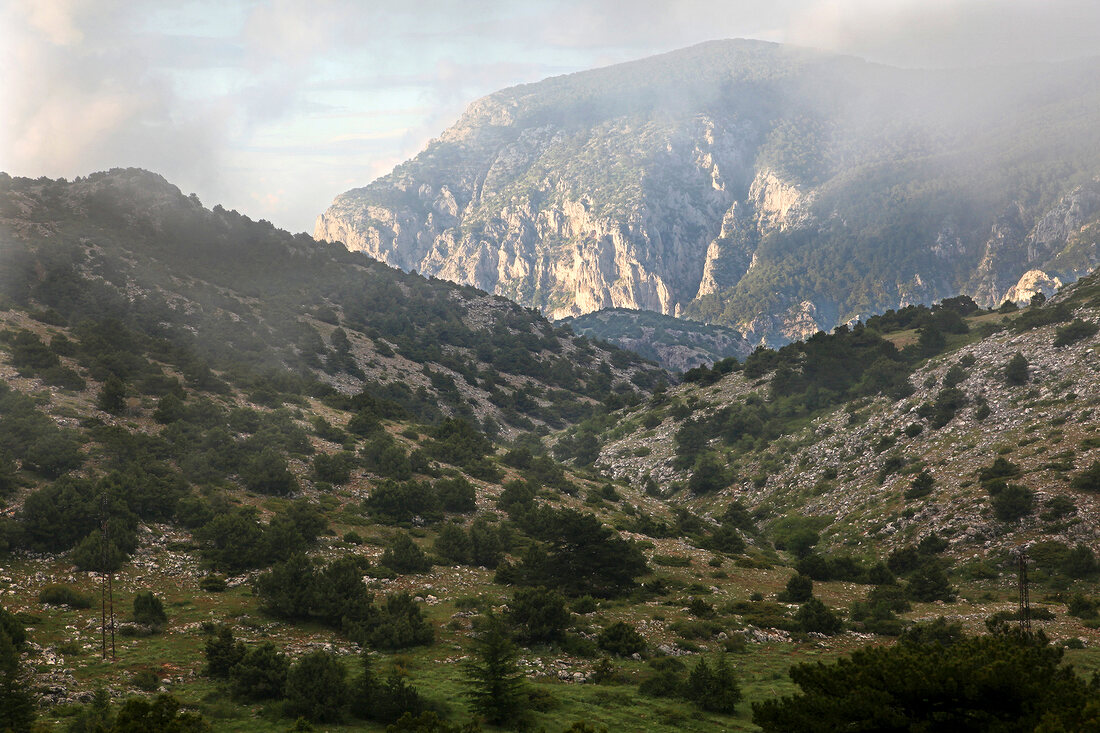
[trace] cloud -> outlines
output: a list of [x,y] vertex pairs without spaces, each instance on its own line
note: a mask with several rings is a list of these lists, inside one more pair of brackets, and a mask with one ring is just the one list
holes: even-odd
[[752,37],[818,47],[900,65],[943,66],[1052,59],[1098,53],[1095,30],[1100,27],[1100,3],[1095,0],[711,0],[404,0],[182,0],[0,0],[0,85],[5,111],[0,117],[0,169],[19,175],[72,176],[124,164],[151,168],[210,203],[217,202],[295,229],[306,229],[333,196],[352,185],[363,185],[413,154],[455,120],[469,102],[502,87],[645,56],[716,38]]

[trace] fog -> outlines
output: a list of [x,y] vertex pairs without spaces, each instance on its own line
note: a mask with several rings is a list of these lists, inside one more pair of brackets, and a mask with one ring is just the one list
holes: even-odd
[[778,0],[772,3],[711,0],[562,0],[554,2],[358,2],[354,0],[165,3],[111,0],[10,0],[0,5],[0,78],[0,169],[15,175],[71,177],[120,165],[153,169],[209,205],[219,203],[295,231],[312,231],[313,218],[340,192],[382,175],[452,123],[470,101],[502,87],[660,53],[715,38],[754,38],[821,48],[896,66],[942,68],[1036,63],[1097,54],[1100,5],[1093,0]]

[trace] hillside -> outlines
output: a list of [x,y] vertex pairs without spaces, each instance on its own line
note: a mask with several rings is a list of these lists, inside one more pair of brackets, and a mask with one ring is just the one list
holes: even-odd
[[[1095,355],[1100,344],[1100,275],[1092,274],[1044,303],[1020,311],[972,312],[929,360],[922,360],[920,330],[913,330],[914,309],[878,317],[839,337],[818,335],[816,353],[796,344],[781,352],[757,351],[742,365],[724,363],[722,371],[696,370],[683,385],[614,420],[595,462],[602,470],[640,486],[650,481],[660,495],[702,513],[734,497],[761,520],[777,522],[796,514],[813,524],[828,552],[885,555],[933,533],[946,540],[948,553],[977,566],[995,565],[1018,547],[1035,542],[1094,547],[1100,534],[1096,468],[1100,463],[1100,363]],[[882,356],[842,364],[853,373],[847,393],[822,399],[824,379],[842,384],[824,361],[829,350],[842,351],[845,339],[858,338]],[[1020,486],[1018,514],[1009,518],[998,510],[998,494],[1007,484]],[[906,374],[905,359],[917,359],[912,374]],[[984,478],[995,464],[1004,471]],[[1015,357],[1016,376],[1008,373]]]
[[[787,673],[799,659],[834,660],[862,647],[933,635],[975,634],[1012,618],[1017,591],[1008,547],[1032,539],[1035,619],[1052,641],[1034,645],[1081,684],[1100,666],[1100,565],[1096,558],[1096,324],[1100,290],[1095,276],[1023,312],[984,312],[964,298],[882,314],[853,329],[688,370],[680,386],[640,357],[553,326],[536,313],[469,287],[422,278],[200,202],[148,171],[116,170],[69,182],[0,177],[0,720],[44,730],[284,730],[309,724],[330,731],[403,729],[456,733],[499,721],[504,729],[670,731],[759,730],[758,706],[798,689]],[[491,661],[516,690],[501,708],[470,707]],[[1023,387],[1001,387],[1001,362],[1017,349],[1026,355]],[[103,634],[102,597],[108,577],[115,613],[114,636]],[[1011,521],[988,517],[991,491],[997,512],[1014,511]],[[933,480],[913,493],[923,467]],[[940,615],[960,627],[926,624]]]
[[751,352],[752,346],[736,331],[730,328],[700,323],[662,315],[655,312],[623,309],[606,309],[581,316],[562,319],[575,333],[611,343],[636,353],[659,364],[670,371],[679,372],[718,361],[729,356],[743,358]]
[[337,242],[398,267],[477,286],[558,318],[610,308],[644,309],[733,327],[753,343],[781,344],[891,308],[965,294],[988,307],[1075,280],[1099,262],[1095,229],[1100,210],[1100,80],[1096,59],[1030,67],[940,71],[901,70],[823,53],[754,41],[716,41],[659,56],[502,90],[471,104],[463,117],[418,155],[369,185],[341,194],[318,219],[315,237]]

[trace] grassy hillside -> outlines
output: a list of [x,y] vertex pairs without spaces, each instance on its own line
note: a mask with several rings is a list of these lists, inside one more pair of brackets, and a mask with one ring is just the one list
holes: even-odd
[[[662,371],[630,354],[571,334],[523,308],[470,289],[402,274],[337,248],[322,248],[216,207],[211,211],[148,172],[115,171],[72,182],[0,178],[0,683],[0,715],[15,715],[18,695],[26,691],[43,730],[158,729],[203,730],[288,730],[299,717],[321,730],[385,729],[407,711],[424,731],[471,730],[498,715],[469,705],[471,661],[486,660],[490,645],[523,686],[502,726],[554,730],[755,730],[752,705],[798,690],[786,673],[798,661],[835,659],[867,645],[883,645],[920,621],[944,614],[978,634],[988,617],[1013,609],[1015,588],[998,535],[967,534],[949,514],[928,508],[954,496],[952,449],[930,438],[971,420],[969,410],[914,439],[894,414],[899,404],[871,392],[845,411],[839,390],[798,407],[815,341],[687,372],[685,385],[668,388]],[[996,455],[1016,464],[975,478],[984,490],[1019,500],[1017,473],[1041,475],[1036,461],[1059,462],[1054,474],[1087,483],[1097,444],[1091,431],[1093,323],[1097,286],[1090,281],[1058,301],[1017,314],[957,315],[967,304],[887,314],[874,324],[903,346],[915,325],[944,327],[945,344],[918,335],[914,345],[935,350],[933,361],[894,359],[915,382],[943,371],[966,350],[995,349],[1005,339],[1028,355],[1032,395],[986,389],[987,421],[974,428],[974,471]],[[1040,504],[1011,530],[1035,539],[1036,604],[1049,612],[1043,627],[1079,673],[1095,670],[1097,566],[1092,550],[1090,487],[1041,490]],[[791,390],[771,429],[742,442],[702,436],[691,471],[661,473],[672,432],[780,376]],[[876,503],[868,492],[861,427],[900,427],[884,454],[899,456]],[[900,507],[901,476],[927,464],[934,482],[910,517]],[[114,588],[116,658],[101,657],[101,594],[108,571]],[[1062,442],[1042,453],[1028,428],[1042,410]],[[964,320],[1007,323],[1014,331],[953,333]],[[844,350],[891,350],[868,336],[844,340]],[[1054,338],[1071,339],[1048,363],[1039,350]],[[1001,358],[981,351],[969,380]],[[879,367],[885,388],[900,388],[899,371]],[[843,440],[851,458],[835,457],[829,439]],[[1015,440],[1004,450],[985,451],[986,440]],[[719,454],[751,481],[733,481]],[[912,387],[917,413],[930,387]],[[994,422],[1012,438],[992,438]]]

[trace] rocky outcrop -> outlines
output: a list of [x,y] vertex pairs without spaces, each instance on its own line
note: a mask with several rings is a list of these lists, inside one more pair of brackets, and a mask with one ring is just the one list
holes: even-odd
[[[1067,181],[1087,179],[1100,169],[1100,136],[1079,135],[1062,149],[1035,148],[1052,132],[1022,114],[1030,83],[1045,89],[1042,72],[1032,81],[989,89],[989,76],[961,71],[948,77],[873,66],[851,59],[758,42],[730,41],[707,44],[644,60],[502,90],[472,104],[454,126],[389,175],[339,196],[318,219],[314,236],[360,250],[391,265],[485,289],[560,319],[609,308],[642,309],[733,326],[753,342],[780,343],[890,308],[967,293],[983,304],[999,303],[1024,274],[1037,269],[1051,281],[1069,282],[1099,263],[1095,243],[1067,249],[1067,243],[1100,214],[1100,182],[1092,181],[1052,197],[1049,181],[1032,189],[1005,175],[999,144],[1012,161],[1025,148],[1043,171],[1066,170]],[[1057,67],[1061,93],[1100,99],[1100,73],[1091,67]],[[949,90],[977,126],[935,116]],[[979,144],[993,147],[976,158],[971,151]]]

